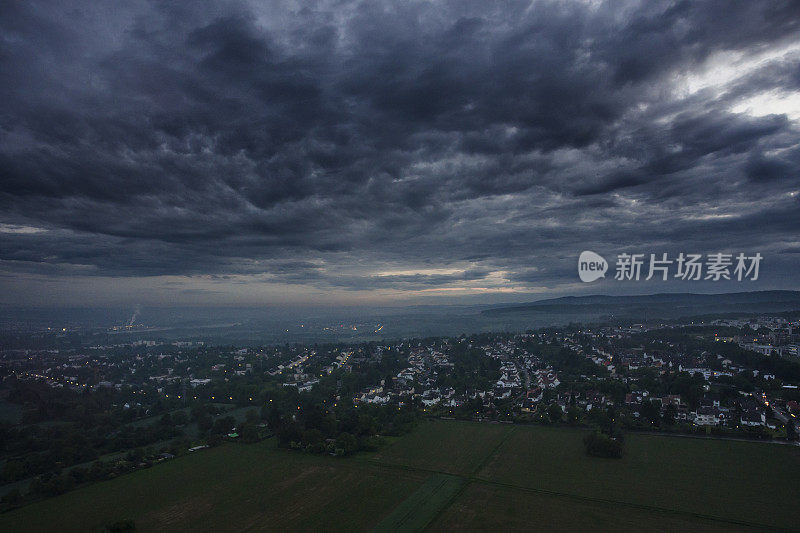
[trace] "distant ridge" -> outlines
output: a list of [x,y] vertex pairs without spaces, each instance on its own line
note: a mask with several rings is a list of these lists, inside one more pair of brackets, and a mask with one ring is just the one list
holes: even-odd
[[620,296],[599,295],[579,296],[569,296],[542,300],[521,304],[497,306],[481,311],[485,315],[502,315],[547,313],[558,314],[599,314],[633,315],[639,312],[654,313],[659,316],[677,316],[718,312],[776,312],[800,309],[800,291],[779,290],[759,291],[715,294],[684,293],[658,293],[650,295]]

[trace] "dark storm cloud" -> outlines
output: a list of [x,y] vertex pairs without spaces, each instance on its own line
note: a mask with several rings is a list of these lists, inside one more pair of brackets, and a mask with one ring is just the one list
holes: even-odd
[[776,157],[766,156],[760,153],[754,153],[748,159],[745,169],[746,174],[748,178],[754,181],[768,181],[777,180],[793,173],[798,167],[796,162],[789,161],[781,157]]
[[[103,276],[200,275],[251,275],[257,280],[322,287],[415,289],[487,283],[499,276],[515,286],[553,286],[574,281],[573,259],[583,248],[615,252],[631,246],[659,252],[691,245],[708,252],[732,246],[779,250],[794,242],[798,218],[798,110],[743,111],[736,106],[765,94],[796,95],[800,84],[800,10],[795,2],[573,2],[312,2],[300,7],[290,3],[123,2],[74,4],[31,1],[0,5],[0,266],[8,272]],[[725,80],[695,81],[731,61]]]

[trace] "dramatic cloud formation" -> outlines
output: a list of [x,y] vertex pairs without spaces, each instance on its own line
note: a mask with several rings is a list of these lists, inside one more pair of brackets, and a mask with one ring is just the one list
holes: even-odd
[[[579,291],[574,262],[586,248],[610,256],[622,252],[760,252],[766,257],[761,284],[717,289],[795,288],[800,262],[800,6],[795,2],[480,2],[425,2],[71,2],[7,2],[0,4],[0,279],[5,303],[91,303],[102,296],[134,301],[148,287],[154,300],[254,303],[265,297],[290,302],[412,299],[428,295],[479,296]],[[591,290],[620,290],[620,284],[591,286]]]

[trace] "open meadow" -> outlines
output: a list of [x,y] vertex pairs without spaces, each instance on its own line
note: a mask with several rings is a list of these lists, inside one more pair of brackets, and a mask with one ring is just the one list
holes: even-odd
[[797,481],[800,477],[800,451],[797,447],[765,443],[642,434],[627,434],[623,459],[602,459],[586,456],[582,443],[571,429],[519,427],[478,474],[478,478],[526,488],[695,514],[780,527],[796,527]]
[[134,519],[137,531],[230,531],[259,530],[356,531],[370,529],[425,481],[427,475],[408,471],[385,470],[349,460],[314,456],[278,450],[272,441],[251,445],[230,444],[189,454],[112,480],[92,485],[0,515],[0,531],[102,531],[106,525],[128,519]]
[[315,531],[324,530],[373,531],[525,530],[578,531],[588,529],[626,531],[657,530],[679,531],[795,530],[796,481],[800,476],[800,448],[785,445],[629,434],[626,439],[626,453],[622,460],[587,458],[581,441],[586,432],[578,429],[430,420],[377,452],[339,459],[277,449],[273,440],[251,445],[233,443],[183,456],[113,480],[92,485],[0,515],[0,530],[17,531],[60,531],[102,531],[106,525],[125,519],[134,520],[137,531],[289,530]]

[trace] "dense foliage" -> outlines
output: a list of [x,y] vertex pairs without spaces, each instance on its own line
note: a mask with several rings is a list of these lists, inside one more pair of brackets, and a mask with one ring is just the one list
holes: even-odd
[[623,453],[623,442],[621,437],[612,438],[600,432],[591,432],[585,437],[584,442],[587,454],[594,457],[611,458],[621,458]]

